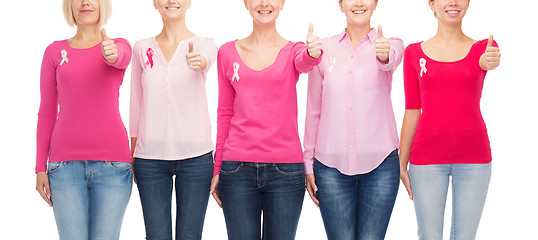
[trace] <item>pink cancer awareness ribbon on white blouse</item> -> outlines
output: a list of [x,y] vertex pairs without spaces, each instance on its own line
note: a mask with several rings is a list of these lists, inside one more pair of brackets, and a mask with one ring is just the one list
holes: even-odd
[[420,66],[421,68],[420,75],[422,78],[424,72],[425,73],[427,72],[426,65],[426,60],[423,58],[422,57],[419,61]]
[[232,79],[232,83],[234,80],[238,82],[240,77],[239,76],[238,72],[240,65],[239,66],[238,62],[234,62],[233,65],[233,69],[234,73]]
[[333,71],[336,64],[336,59],[333,55],[333,57],[330,57],[329,60],[329,64],[330,64],[329,68],[329,72],[332,72]]
[[151,69],[152,68],[154,64],[153,59],[154,51],[150,48],[148,48],[146,52],[146,54],[148,59],[149,60],[145,62],[145,66],[146,68],[149,64]]
[[67,51],[64,49],[62,49],[61,52],[62,61],[60,63],[61,66],[64,62],[67,63],[69,62],[69,59],[67,57]]

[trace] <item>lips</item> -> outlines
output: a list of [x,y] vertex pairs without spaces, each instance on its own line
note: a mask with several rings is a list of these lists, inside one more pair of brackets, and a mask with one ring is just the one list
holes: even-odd
[[366,10],[353,10],[352,12],[355,14],[362,14],[366,12]]
[[181,8],[179,7],[165,7],[165,9],[170,10],[178,10]]
[[268,10],[262,10],[258,11],[258,13],[263,15],[267,15],[272,13],[272,11]]
[[90,13],[94,12],[94,10],[80,10],[81,13]]
[[446,14],[452,14],[450,15],[458,14],[461,12],[458,10],[448,10],[444,12],[448,13]]

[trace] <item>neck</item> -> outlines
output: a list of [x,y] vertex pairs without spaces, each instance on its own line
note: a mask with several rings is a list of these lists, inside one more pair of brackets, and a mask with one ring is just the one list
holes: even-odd
[[270,24],[266,25],[259,25],[255,23],[253,23],[253,30],[251,34],[247,39],[248,39],[253,43],[257,45],[260,45],[264,46],[271,45],[278,41],[281,37],[277,32],[275,23]]
[[77,25],[77,32],[73,39],[85,41],[90,41],[96,39],[101,39],[100,26],[97,24],[93,25]]
[[365,24],[356,26],[348,22],[347,25],[346,32],[349,36],[352,43],[355,47],[359,42],[361,42],[364,37],[371,31],[370,22],[369,22]]
[[438,29],[436,34],[434,37],[435,40],[446,42],[456,42],[460,41],[466,37],[462,30],[462,21],[457,24],[447,24],[439,21],[438,24]]
[[178,20],[169,20],[163,19],[163,28],[161,32],[158,36],[164,39],[169,40],[176,42],[178,42],[182,40],[191,36],[192,34],[188,29],[186,25],[185,18],[182,18]]

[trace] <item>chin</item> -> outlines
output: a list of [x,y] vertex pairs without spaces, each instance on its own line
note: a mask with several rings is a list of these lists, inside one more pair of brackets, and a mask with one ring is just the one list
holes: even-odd
[[254,22],[257,22],[255,23],[265,25],[268,24],[272,24],[276,22],[277,18],[277,17],[273,18],[254,18]]

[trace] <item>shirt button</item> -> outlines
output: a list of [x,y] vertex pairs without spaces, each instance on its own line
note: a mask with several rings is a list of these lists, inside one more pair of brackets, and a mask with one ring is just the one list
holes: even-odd
[[349,110],[352,111],[352,108],[350,106]]
[[352,71],[350,69],[349,74],[352,74]]
[[351,55],[350,58],[353,58],[353,55]]

